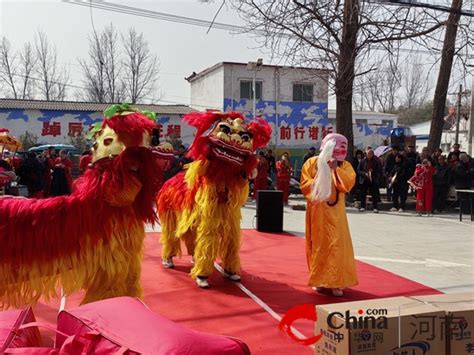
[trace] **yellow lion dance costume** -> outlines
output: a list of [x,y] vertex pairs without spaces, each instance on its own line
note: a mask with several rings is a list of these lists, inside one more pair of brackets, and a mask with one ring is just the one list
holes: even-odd
[[32,199],[5,197],[0,199],[0,308],[35,303],[42,295],[48,298],[56,296],[61,286],[66,295],[83,288],[87,292],[82,303],[118,296],[140,297],[142,293],[140,282],[142,251],[145,234],[145,223],[154,222],[156,215],[154,211],[154,199],[163,182],[163,167],[172,156],[167,150],[150,149],[149,144],[151,132],[156,123],[142,113],[133,111],[127,104],[117,105],[106,111],[110,114],[94,134],[95,141],[92,163],[85,175],[76,181],[72,195],[40,199]]
[[162,228],[161,242],[163,246],[162,256],[165,269],[174,267],[172,258],[181,254],[181,239],[185,242],[189,254],[193,255],[194,265],[190,274],[201,288],[209,288],[208,277],[213,272],[215,259],[220,256],[224,269],[224,276],[235,281],[239,281],[240,261],[239,257],[241,208],[248,198],[248,179],[257,165],[257,159],[254,153],[256,149],[267,145],[271,136],[271,128],[266,121],[260,119],[247,124],[242,114],[234,112],[225,113],[213,112],[188,114],[183,118],[187,123],[197,128],[196,137],[187,155],[195,161],[188,165],[187,169],[166,182],[157,197],[158,214]]

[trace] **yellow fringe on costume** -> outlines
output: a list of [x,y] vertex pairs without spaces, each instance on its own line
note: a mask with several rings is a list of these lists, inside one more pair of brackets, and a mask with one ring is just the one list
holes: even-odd
[[[159,208],[159,213],[162,229],[163,258],[167,258],[181,254],[180,240],[184,240],[187,246],[188,252],[194,256],[194,266],[191,272],[193,277],[210,275],[213,271],[213,264],[217,257],[221,258],[225,269],[231,272],[240,272],[240,260],[239,256],[241,208],[248,196],[248,181],[240,176],[234,176],[228,180],[211,179],[208,175],[209,162],[196,161],[190,164],[184,178],[186,187],[184,200],[190,203],[184,203],[180,206],[168,206],[168,208]],[[158,200],[162,199],[173,202],[173,194],[184,193],[171,184],[168,188],[164,187]]]

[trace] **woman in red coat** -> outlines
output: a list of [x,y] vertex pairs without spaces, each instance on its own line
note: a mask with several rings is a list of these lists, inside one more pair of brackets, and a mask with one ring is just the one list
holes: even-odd
[[425,211],[429,217],[432,213],[433,187],[433,177],[435,170],[427,159],[424,159],[422,163],[417,165],[414,176],[409,180],[409,184],[417,191],[416,200],[416,209],[420,217]]
[[289,159],[289,155],[286,151],[282,156],[280,160],[276,163],[277,177],[277,190],[283,191],[283,201],[285,205],[288,205],[288,201],[290,181],[292,168]]
[[263,151],[259,151],[259,158],[258,156],[259,161],[257,167],[257,175],[254,181],[253,198],[253,199],[257,199],[257,192],[260,190],[267,190],[268,188],[268,184],[267,180],[269,169],[269,164],[267,160]]

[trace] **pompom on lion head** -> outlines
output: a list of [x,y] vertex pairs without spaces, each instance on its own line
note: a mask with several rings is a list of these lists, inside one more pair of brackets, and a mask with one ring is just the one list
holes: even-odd
[[225,112],[211,111],[209,112],[196,112],[188,114],[183,117],[184,121],[190,125],[197,128],[196,136],[194,141],[189,150],[188,154],[193,160],[212,159],[217,159],[233,166],[245,168],[255,164],[256,159],[254,154],[255,150],[266,146],[270,140],[272,131],[270,126],[264,119],[257,119],[251,122],[247,122],[242,114],[238,112]]

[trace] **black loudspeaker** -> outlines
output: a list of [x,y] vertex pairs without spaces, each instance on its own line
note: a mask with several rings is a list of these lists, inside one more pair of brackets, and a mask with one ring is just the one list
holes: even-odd
[[283,232],[283,191],[265,190],[259,190],[257,193],[257,231],[264,232],[275,232],[279,233]]

